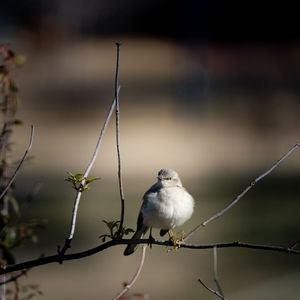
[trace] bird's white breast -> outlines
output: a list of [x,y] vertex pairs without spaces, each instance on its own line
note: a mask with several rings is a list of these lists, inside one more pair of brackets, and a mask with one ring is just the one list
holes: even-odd
[[164,229],[170,229],[181,225],[189,219],[193,213],[194,201],[191,195],[183,188],[178,186],[162,188],[156,192],[150,193],[147,196],[146,205],[142,207],[141,212],[142,212],[144,221],[143,222],[146,226],[150,227],[154,227]]

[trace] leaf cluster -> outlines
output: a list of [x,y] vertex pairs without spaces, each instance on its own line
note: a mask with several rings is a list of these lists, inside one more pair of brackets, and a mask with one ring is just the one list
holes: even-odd
[[80,173],[76,174],[75,175],[70,172],[67,172],[68,176],[69,175],[66,179],[65,177],[65,181],[73,183],[72,184],[74,189],[75,189],[78,191],[86,191],[84,190],[88,189],[88,186],[91,182],[102,179],[98,177],[92,178],[90,178],[84,177],[84,175]]
[[[104,234],[99,236],[102,240],[102,242],[105,242],[107,238],[112,239],[110,240],[114,240],[119,236],[117,236],[119,228],[120,221],[119,220],[115,221],[110,221],[102,220],[102,222],[104,222],[108,228],[109,229],[109,233],[108,234]],[[123,238],[122,237],[131,233],[135,231],[131,228],[127,228],[124,226],[123,226],[120,232],[120,234],[119,238]]]

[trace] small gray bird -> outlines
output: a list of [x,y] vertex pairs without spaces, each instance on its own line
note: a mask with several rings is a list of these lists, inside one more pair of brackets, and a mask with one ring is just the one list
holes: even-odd
[[[143,196],[143,202],[139,214],[137,222],[137,228],[135,233],[131,239],[141,239],[149,228],[160,228],[160,235],[163,236],[171,229],[181,225],[187,221],[192,215],[194,207],[194,201],[192,196],[185,190],[177,173],[173,170],[165,167],[158,172],[157,182],[153,185],[150,188]],[[132,254],[137,249],[137,244],[129,244],[124,251],[125,256]]]

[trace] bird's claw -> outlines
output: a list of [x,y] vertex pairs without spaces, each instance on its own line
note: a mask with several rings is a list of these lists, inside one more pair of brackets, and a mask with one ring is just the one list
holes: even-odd
[[150,248],[151,249],[152,249],[152,245],[155,241],[155,240],[152,235],[152,231],[151,229],[149,236],[149,240],[148,245]]

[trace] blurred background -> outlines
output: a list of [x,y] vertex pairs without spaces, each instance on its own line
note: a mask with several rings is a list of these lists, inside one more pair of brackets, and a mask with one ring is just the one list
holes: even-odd
[[[143,193],[154,183],[157,171],[166,166],[178,171],[185,186],[194,197],[196,203],[194,217],[182,227],[186,232],[224,207],[258,175],[267,169],[299,140],[300,86],[300,37],[297,10],[287,4],[270,7],[257,1],[237,3],[231,1],[212,5],[211,1],[164,1],[150,0],[142,1],[74,0],[16,1],[1,2],[0,19],[0,44],[7,44],[18,53],[26,55],[27,63],[17,75],[21,101],[18,114],[24,125],[15,129],[13,161],[22,157],[29,138],[31,123],[36,129],[31,160],[23,167],[16,181],[16,196],[22,201],[39,182],[42,188],[24,212],[23,219],[39,218],[48,220],[47,228],[40,233],[38,245],[29,242],[16,252],[20,261],[36,258],[42,253],[46,255],[54,254],[58,245],[62,245],[68,233],[75,191],[65,182],[66,172],[83,173],[89,161],[113,97],[116,54],[115,42],[121,42],[120,83],[120,137],[126,204],[125,225],[134,228]],[[299,178],[300,174],[300,153],[296,152],[245,196],[241,202],[223,216],[193,236],[192,243],[226,242],[235,240],[273,245],[289,246],[299,238],[300,220]],[[110,299],[121,289],[124,281],[129,281],[135,272],[140,258],[140,251],[129,257],[123,257],[123,245],[81,260],[43,266],[31,270],[21,283],[37,283],[44,294],[40,299]],[[219,279],[227,299],[299,299],[300,257],[254,250],[229,248],[218,250]],[[196,281],[199,277],[214,289],[212,250],[182,250],[168,253],[166,248],[154,246],[148,250],[142,274],[132,289],[132,293],[143,293],[153,299],[216,299]],[[117,220],[120,216],[120,203],[117,182],[117,168],[114,119],[112,119],[91,175],[102,177],[82,196],[74,240],[70,253],[94,247],[100,243],[99,236],[108,231],[102,220]]]

